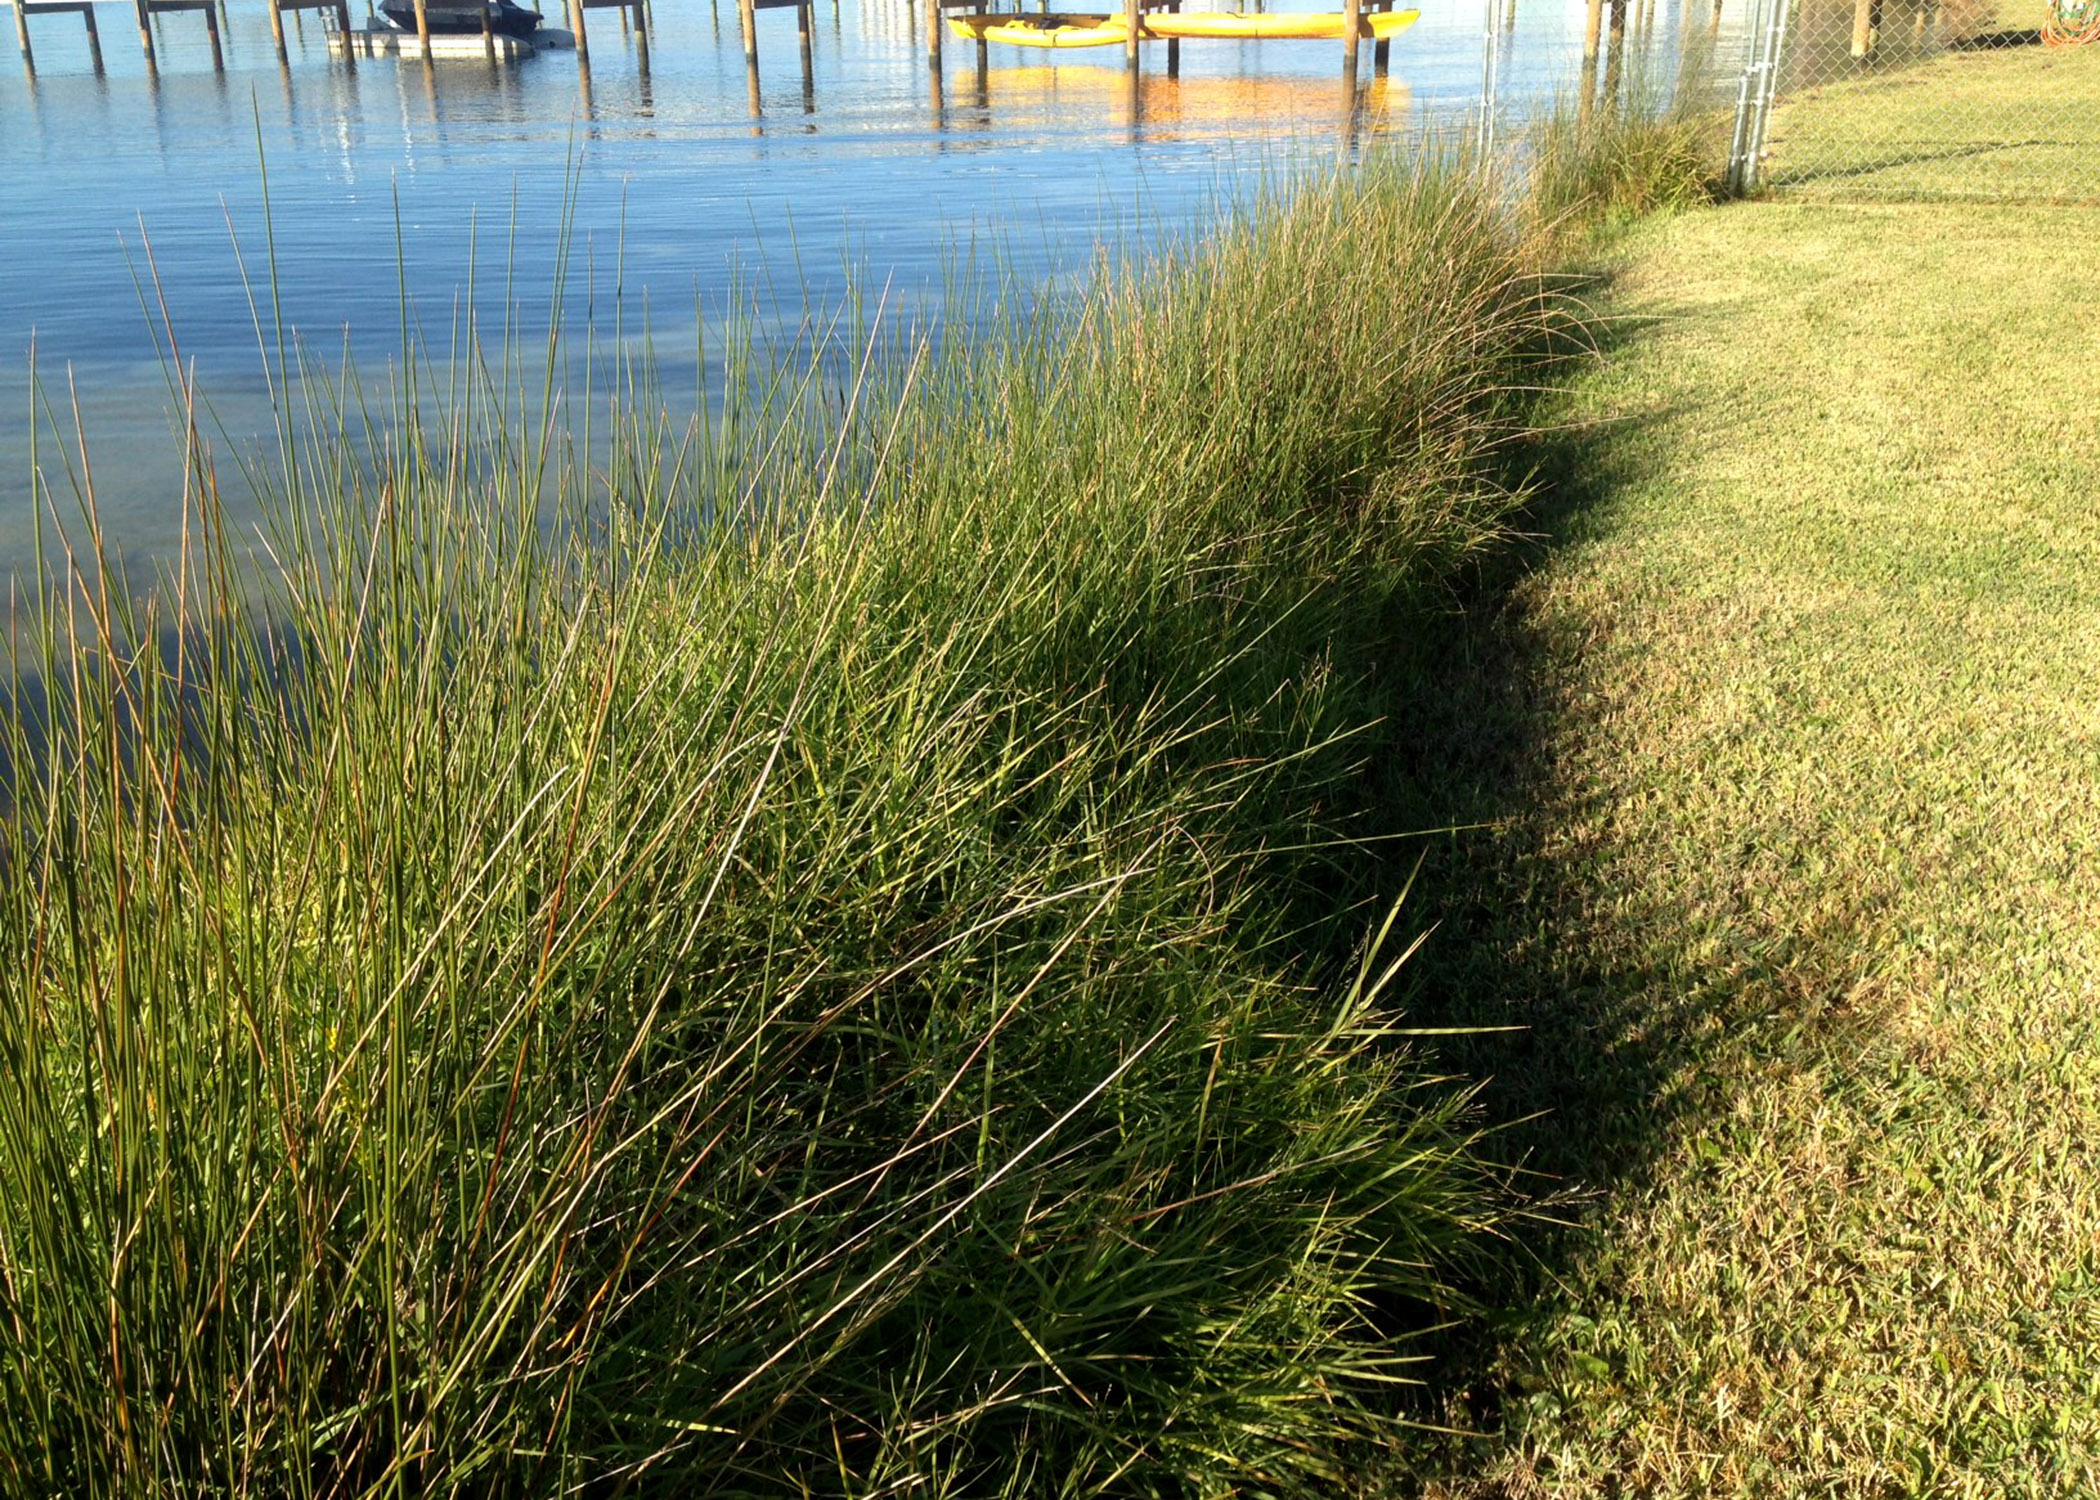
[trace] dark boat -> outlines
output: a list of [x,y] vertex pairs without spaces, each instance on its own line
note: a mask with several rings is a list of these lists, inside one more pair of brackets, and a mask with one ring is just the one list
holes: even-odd
[[[434,35],[483,34],[485,14],[488,29],[494,33],[527,40],[543,21],[540,13],[506,0],[425,0],[429,31]],[[394,28],[410,33],[418,32],[414,0],[381,0],[379,15]]]

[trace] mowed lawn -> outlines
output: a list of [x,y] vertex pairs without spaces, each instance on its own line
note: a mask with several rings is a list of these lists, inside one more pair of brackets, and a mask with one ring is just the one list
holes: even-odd
[[[1790,193],[1849,199],[1878,198],[1908,201],[2010,198],[2091,205],[2100,200],[2100,46],[1974,45],[1919,62],[1905,56],[1904,45],[1914,8],[1891,4],[1886,66],[1860,69],[1849,60],[1851,4],[1825,3],[1809,10],[1793,46],[1794,65],[1773,113],[1764,180]],[[1991,10],[2000,37],[2038,35],[2048,7],[2037,0],[2003,0]]]
[[1539,517],[1551,539],[1442,669],[1445,719],[1425,729],[1494,832],[1453,837],[1430,862],[1450,915],[1425,952],[1417,1010],[1438,1020],[1525,1026],[1463,1045],[1464,1065],[1491,1072],[1490,1110],[1548,1112],[1505,1140],[1568,1195],[1551,1211],[1571,1222],[1528,1278],[1534,1313],[1513,1318],[1443,1418],[1489,1436],[1452,1445],[1436,1496],[2055,1496],[2100,1494],[2100,296],[2084,274],[2100,215],[2080,210],[1770,203],[1696,211],[1637,230],[1604,297],[1616,344],[1576,388],[1560,500]]

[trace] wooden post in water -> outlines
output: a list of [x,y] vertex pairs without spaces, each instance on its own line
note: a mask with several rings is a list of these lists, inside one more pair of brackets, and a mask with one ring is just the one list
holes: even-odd
[[1344,72],[1352,81],[1358,76],[1360,32],[1363,28],[1363,0],[1345,0],[1344,11]]
[[224,71],[224,56],[219,17],[217,5],[211,0],[206,0],[204,11],[215,71]]
[[[1179,79],[1180,41],[1178,37],[1170,37],[1167,46],[1167,73],[1170,79]],[[1181,11],[1181,0],[1169,0],[1165,7],[1168,13],[1178,15]]]
[[288,52],[285,38],[282,12],[277,0],[267,0],[273,38],[280,63],[288,62]]
[[75,13],[82,17],[95,73],[99,76],[106,70],[92,0],[61,0],[32,7],[26,0],[13,0],[12,6],[20,52],[28,75],[34,80],[36,68],[28,21],[28,11],[32,8],[44,13]]
[[157,59],[154,39],[151,27],[151,14],[146,0],[134,0],[142,46],[149,70],[157,68]]
[[1855,5],[1850,55],[1856,61],[1865,61],[1873,51],[1874,33],[1873,20],[1874,0],[1855,0]]
[[1586,15],[1583,52],[1583,61],[1593,66],[1599,54],[1602,29],[1603,0],[1588,0]]
[[798,41],[806,109],[812,111],[814,106],[813,47],[813,0],[801,0],[796,8],[798,31]]
[[756,78],[757,56],[757,45],[755,25],[755,0],[738,0],[738,6],[742,46],[749,70]]
[[925,7],[927,57],[930,70],[937,76],[942,70],[942,18],[939,0],[921,0]]
[[424,61],[428,64],[432,61],[430,42],[427,0],[415,0],[414,9],[417,36],[423,50]]
[[585,6],[582,0],[568,0],[567,9],[580,62],[587,63],[589,54]]
[[1610,17],[1603,87],[1607,107],[1615,109],[1619,102],[1619,93],[1623,68],[1628,0],[1610,0]]
[[1126,66],[1132,69],[1139,67],[1140,51],[1140,29],[1142,25],[1141,0],[1125,0],[1124,14],[1126,27]]
[[[1374,42],[1373,52],[1374,76],[1384,78],[1389,73],[1390,38],[1381,37]],[[1379,0],[1377,10],[1381,13],[1389,13],[1392,7],[1391,0]]]

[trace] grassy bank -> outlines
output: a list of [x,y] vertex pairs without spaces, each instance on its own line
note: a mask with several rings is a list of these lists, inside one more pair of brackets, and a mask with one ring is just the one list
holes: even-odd
[[263,478],[278,498],[267,563],[250,568],[216,510],[209,445],[192,448],[190,546],[144,597],[98,570],[93,511],[70,527],[77,564],[17,626],[0,912],[0,1486],[12,1493],[1327,1493],[1387,1446],[1418,1330],[1454,1316],[1479,1233],[1503,1207],[1459,1085],[1428,1064],[1390,1009],[1392,969],[1430,915],[1394,908],[1406,865],[1369,854],[1398,829],[1366,773],[1412,732],[1395,657],[1507,514],[1502,451],[1571,312],[1542,282],[1544,243],[1464,173],[1385,160],[1281,199],[1070,304],[1024,306],[930,346],[833,326],[808,366],[725,358],[726,407],[683,424],[650,408],[642,370],[622,369],[587,441],[537,411],[518,351],[458,364],[379,411],[319,385]]
[[2100,1201],[2094,866],[2100,855],[2100,774],[2091,705],[2100,641],[2093,495],[2100,486],[2100,436],[2077,413],[2100,357],[2100,324],[2089,302],[2061,295],[2062,256],[2092,232],[2078,212],[1777,205],[1700,212],[1639,231],[1610,294],[1616,346],[1567,413],[1580,427],[1544,527],[1558,543],[1444,659],[1427,700],[1450,705],[1441,730],[1422,729],[1439,801],[1498,821],[1493,842],[1455,845],[1433,873],[1449,921],[1423,955],[1416,1013],[1529,1028],[1469,1045],[1496,1117],[1552,1111],[1524,1136],[1536,1167],[1577,1192],[1519,1314],[1448,1414],[1500,1436],[1458,1457],[1442,1495],[2072,1496],[2100,1487]]

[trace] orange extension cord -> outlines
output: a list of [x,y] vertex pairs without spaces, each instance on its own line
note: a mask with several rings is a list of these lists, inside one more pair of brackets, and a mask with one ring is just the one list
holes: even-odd
[[2100,42],[2100,0],[2053,0],[2041,32],[2045,44],[2053,46],[2078,45]]

